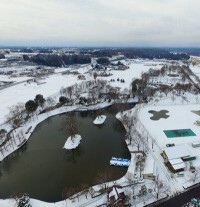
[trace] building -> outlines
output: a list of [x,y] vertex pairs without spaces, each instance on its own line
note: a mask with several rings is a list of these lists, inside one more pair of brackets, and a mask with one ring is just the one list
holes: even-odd
[[180,146],[167,147],[163,152],[164,158],[166,158],[168,160],[176,159],[180,158],[184,161],[187,161],[196,159],[196,155],[195,157],[189,150],[187,146],[188,145],[178,145]]
[[146,179],[155,180],[156,176],[156,172],[155,161],[151,155],[148,155],[145,162],[145,165],[143,173],[143,178]]
[[186,166],[182,159],[179,158],[175,159],[169,160],[169,164],[173,172],[179,172],[184,171]]
[[116,206],[114,207],[124,206],[121,204],[123,204],[126,198],[126,196],[125,195],[122,187],[117,185],[114,185],[114,186],[108,189],[107,194],[109,206]]
[[189,150],[187,145],[180,145],[178,146],[168,147],[164,149],[163,154],[163,158],[164,156],[165,161],[168,166],[174,173],[182,171],[184,171],[185,167],[186,167],[184,161],[190,161],[196,159],[196,156]]

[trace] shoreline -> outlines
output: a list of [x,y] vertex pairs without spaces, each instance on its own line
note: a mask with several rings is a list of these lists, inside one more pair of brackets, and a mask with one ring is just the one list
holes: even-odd
[[[87,111],[94,111],[106,108],[115,104],[114,102],[106,103],[108,102],[105,102],[87,107],[75,106],[65,106],[54,110],[49,112],[48,114],[46,113],[38,115],[38,117],[33,120],[29,121],[26,123],[25,132],[31,125],[32,127],[28,134],[25,134],[27,142],[37,126],[41,123],[47,119],[57,115],[59,115],[74,111],[78,112]],[[127,170],[126,174],[122,177],[114,181],[109,181],[111,182],[106,183],[109,187],[113,185],[113,182],[121,183],[125,183],[127,182],[126,175],[131,169],[133,165],[133,160],[134,156],[133,156],[126,140],[125,141],[131,157],[131,161],[130,165]],[[59,206],[66,202],[67,201],[63,200],[55,202],[47,202],[34,198],[30,198],[30,200],[34,202],[32,203],[37,203],[37,205],[42,204],[40,205],[55,206]],[[5,156],[0,162],[1,162],[6,158],[10,156],[13,153],[21,148],[23,146],[20,146],[15,149]],[[12,202],[12,200],[8,198],[6,199],[0,199],[0,205],[1,203],[2,202]],[[118,117],[119,111],[116,115],[116,118],[121,122],[125,129],[127,131],[126,127],[124,125]],[[94,186],[89,186],[97,190],[98,190],[100,186],[99,184]],[[92,201],[93,199],[90,200],[92,203],[96,201]],[[132,102],[130,103],[134,103],[136,102]]]
[[[23,129],[25,133],[31,126],[31,130],[26,134],[24,134],[26,140],[27,142],[35,129],[39,124],[47,119],[57,115],[59,115],[74,111],[76,112],[91,111],[95,110],[94,111],[108,107],[114,104],[113,102],[107,103],[108,102],[105,102],[101,103],[84,108],[79,105],[75,106],[64,106],[60,108],[55,109],[47,113],[45,113],[37,115],[37,117],[31,117],[36,119],[32,120],[31,118],[24,126],[17,129],[17,131]],[[10,149],[9,153],[8,151],[4,152],[4,156],[1,155],[0,158],[0,163],[6,158],[10,155],[24,146],[23,144],[22,146],[18,147],[19,146],[14,146],[14,149]]]

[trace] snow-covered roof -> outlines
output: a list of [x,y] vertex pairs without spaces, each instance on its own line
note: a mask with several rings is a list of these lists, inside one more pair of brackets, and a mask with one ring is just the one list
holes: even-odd
[[173,165],[172,165],[174,169],[175,170],[184,169],[186,167],[184,162],[179,164]]
[[154,168],[155,162],[152,156],[150,155],[148,155],[145,163],[144,172],[143,174],[154,174],[155,166]]
[[119,194],[124,192],[122,188],[115,187],[117,188],[113,187],[112,191],[110,192],[109,197],[110,197],[114,196],[117,201],[118,197],[118,193]]
[[178,146],[177,146],[165,148],[165,150],[164,150],[169,160],[174,159],[186,157],[190,157],[191,155],[191,154],[188,149],[186,145],[180,145]]
[[170,165],[174,165],[178,164],[183,163],[183,160],[179,158],[171,160],[168,161],[172,164]]
[[174,169],[175,170],[182,169],[186,167],[185,164],[182,159],[178,158],[179,159],[175,159],[169,160],[170,163]]

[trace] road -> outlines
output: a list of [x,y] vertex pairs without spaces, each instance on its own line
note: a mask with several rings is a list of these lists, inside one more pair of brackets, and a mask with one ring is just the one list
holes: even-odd
[[181,207],[185,204],[191,201],[191,198],[200,198],[200,184],[198,184],[190,188],[184,192],[179,195],[169,199],[164,199],[163,201],[159,202],[159,201],[150,205],[147,206],[150,207]]

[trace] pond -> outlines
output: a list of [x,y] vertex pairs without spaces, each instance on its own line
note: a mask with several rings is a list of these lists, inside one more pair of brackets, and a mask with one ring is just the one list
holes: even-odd
[[[50,202],[62,200],[62,191],[64,187],[70,188],[72,187],[78,189],[83,183],[91,186],[97,183],[98,174],[101,172],[109,172],[112,176],[111,181],[121,177],[126,173],[127,169],[118,167],[112,167],[108,164],[112,156],[119,157],[130,158],[130,154],[124,140],[125,134],[125,130],[120,122],[115,117],[118,107],[113,106],[102,110],[102,114],[106,114],[107,118],[103,126],[99,126],[93,125],[93,121],[99,111],[97,112],[76,112],[72,114],[77,117],[79,134],[83,137],[79,148],[73,151],[67,151],[62,148],[69,135],[64,129],[66,119],[69,114],[58,115],[50,118],[38,125],[24,148],[15,153],[10,156],[0,164],[0,198],[7,198],[16,193],[28,193],[30,197]],[[128,106],[130,109],[134,105]]]

